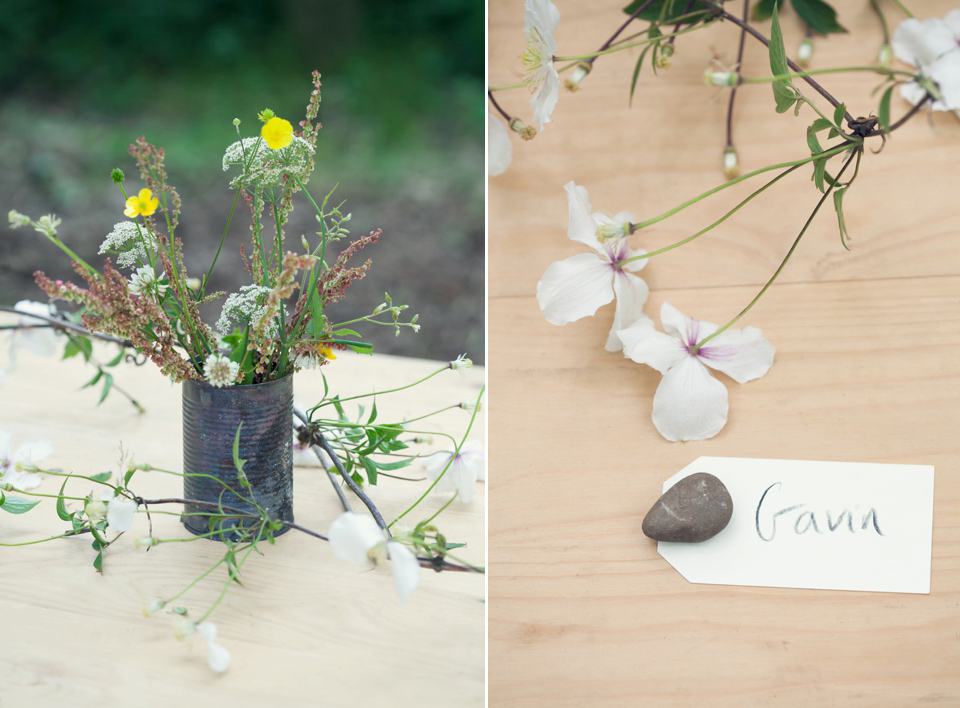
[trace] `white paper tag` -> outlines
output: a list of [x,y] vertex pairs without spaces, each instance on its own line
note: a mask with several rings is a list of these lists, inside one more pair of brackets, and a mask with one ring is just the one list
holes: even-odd
[[712,473],[726,485],[735,506],[728,526],[715,537],[700,543],[658,542],[658,552],[689,581],[695,583],[909,593],[930,593],[934,471],[932,466],[888,464],[702,457],[664,482],[664,492],[685,476],[698,472]]

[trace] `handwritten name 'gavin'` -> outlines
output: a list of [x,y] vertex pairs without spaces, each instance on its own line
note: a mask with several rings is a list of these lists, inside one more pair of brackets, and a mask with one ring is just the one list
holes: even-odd
[[855,522],[854,513],[846,507],[835,516],[828,509],[821,512],[810,509],[806,503],[797,504],[779,509],[770,496],[771,490],[781,487],[781,482],[776,482],[767,487],[761,496],[756,508],[755,521],[757,534],[764,541],[773,541],[777,533],[779,520],[780,528],[792,528],[795,535],[803,535],[809,532],[819,534],[835,532],[844,526],[851,534],[860,531],[874,532],[880,536],[884,535],[880,528],[877,511],[872,507],[860,515],[859,523]]

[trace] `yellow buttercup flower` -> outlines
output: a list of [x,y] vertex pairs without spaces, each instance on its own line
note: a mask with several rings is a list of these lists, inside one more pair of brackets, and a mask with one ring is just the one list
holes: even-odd
[[334,360],[338,357],[333,353],[333,349],[331,346],[327,346],[321,345],[319,348],[320,353],[325,359],[330,360]]
[[267,121],[262,128],[261,135],[271,149],[278,150],[288,146],[293,142],[293,128],[290,122],[275,116]]
[[145,188],[140,191],[138,195],[129,197],[126,201],[126,207],[124,211],[124,215],[130,218],[134,218],[139,215],[145,216],[149,216],[155,213],[159,203],[157,198],[153,197],[151,190]]

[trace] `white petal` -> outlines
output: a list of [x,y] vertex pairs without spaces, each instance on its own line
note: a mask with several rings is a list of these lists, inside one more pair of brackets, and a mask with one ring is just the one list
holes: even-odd
[[386,544],[392,565],[394,586],[402,605],[409,595],[416,587],[419,581],[419,575],[420,569],[419,562],[411,550],[398,542],[391,541]]
[[229,666],[231,657],[229,651],[221,645],[211,642],[208,646],[208,663],[211,669],[218,673],[224,672]]
[[573,180],[564,185],[568,200],[568,236],[571,240],[582,243],[598,253],[605,253],[596,236],[597,224],[591,214],[591,205],[589,201],[588,191],[585,187],[576,185]]
[[632,324],[643,316],[643,309],[649,293],[649,289],[645,281],[636,276],[621,270],[616,272],[613,284],[616,300],[616,308],[612,327],[610,331],[605,349],[612,352],[622,351],[623,345],[616,332]]
[[624,355],[638,363],[645,364],[657,370],[662,374],[666,374],[669,369],[688,357],[688,352],[679,340],[656,329],[652,320],[644,315],[628,327],[618,331],[617,335],[622,342]]
[[0,476],[0,480],[5,484],[9,484],[14,488],[21,491],[26,491],[38,487],[42,482],[42,478],[38,474],[22,470],[18,470],[15,466],[11,466],[4,471]]
[[958,42],[960,42],[960,8],[949,11],[944,18],[944,22],[948,27]]
[[537,301],[545,318],[553,324],[562,325],[593,314],[602,306],[614,299],[613,266],[596,254],[585,253],[551,264],[537,285]]
[[942,106],[939,110],[955,110],[960,109],[960,50],[945,55],[930,65],[927,71],[937,84],[940,92]]
[[47,457],[53,450],[52,442],[46,438],[36,437],[24,441],[19,447],[13,457],[15,461],[35,463]]
[[194,626],[195,631],[208,643],[215,642],[217,631],[215,623],[208,621],[204,621]]
[[693,356],[687,356],[665,374],[655,394],[653,404],[653,422],[662,436],[671,441],[701,440],[713,437],[722,429],[726,422],[728,410],[728,398],[725,386],[712,377],[706,367]]
[[373,518],[365,515],[358,515],[351,512],[345,512],[334,521],[330,528],[328,536],[331,547],[338,558],[354,563],[365,563],[369,560],[368,551],[372,548],[386,539],[386,535]]
[[[551,40],[553,34],[557,28],[561,17],[559,10],[551,0],[525,0],[525,21],[533,23],[541,32],[545,37],[549,36]],[[555,40],[552,47],[555,51]]]
[[938,18],[932,18],[922,21],[913,18],[909,18],[900,23],[895,30],[891,39],[891,45],[896,57],[901,61],[917,68],[926,67],[945,53],[956,50],[956,38],[946,22]]
[[488,175],[492,177],[502,174],[512,162],[512,148],[508,128],[503,122],[491,113],[488,113]]
[[692,347],[698,342],[718,329],[718,325],[693,319],[687,316],[665,301],[661,307],[661,323],[665,332],[677,338],[688,347]]
[[698,356],[704,364],[729,376],[740,384],[761,377],[767,373],[773,364],[775,348],[763,335],[761,330],[753,326],[740,330],[726,330],[705,344],[698,352]]
[[535,92],[530,102],[533,110],[533,119],[540,123],[541,133],[545,128],[545,124],[552,121],[552,113],[556,106],[559,96],[559,77],[557,71],[551,64],[547,69],[545,78]]
[[0,430],[0,466],[1,468],[5,460],[11,458],[12,454],[12,433],[7,430]]
[[133,500],[122,496],[118,496],[108,501],[107,519],[108,527],[111,531],[118,532],[122,532],[129,531],[132,526],[137,509],[137,503]]

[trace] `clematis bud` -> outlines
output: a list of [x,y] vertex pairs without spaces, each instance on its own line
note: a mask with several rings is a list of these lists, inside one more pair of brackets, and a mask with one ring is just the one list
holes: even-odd
[[703,81],[705,85],[722,86],[728,86],[733,87],[738,85],[739,81],[739,75],[735,72],[724,71],[718,72],[708,68],[703,76]]
[[739,176],[738,156],[736,150],[733,145],[728,145],[725,149],[723,155],[724,174],[727,179],[733,179]]
[[565,87],[572,92],[576,92],[578,89],[581,82],[590,72],[592,68],[592,63],[587,61],[582,61],[576,65],[576,66],[571,77],[567,78],[564,83]]
[[527,126],[521,119],[514,117],[509,123],[510,129],[519,134],[522,139],[527,140],[533,139],[536,134],[536,129],[531,126]]
[[813,41],[811,37],[805,37],[802,41],[798,49],[797,58],[797,64],[804,68],[808,67],[813,53]]

